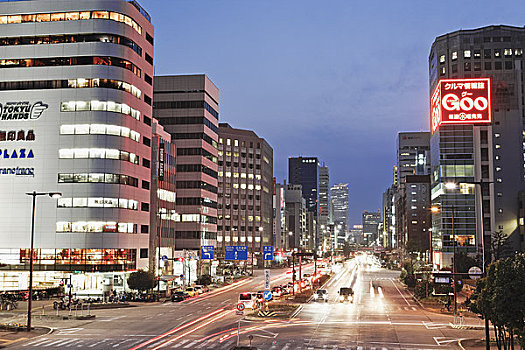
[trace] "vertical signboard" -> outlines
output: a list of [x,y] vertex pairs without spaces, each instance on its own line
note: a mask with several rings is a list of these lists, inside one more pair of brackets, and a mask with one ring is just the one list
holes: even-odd
[[164,181],[164,163],[165,151],[165,147],[164,143],[160,143],[159,148],[159,157],[158,178],[159,181]]

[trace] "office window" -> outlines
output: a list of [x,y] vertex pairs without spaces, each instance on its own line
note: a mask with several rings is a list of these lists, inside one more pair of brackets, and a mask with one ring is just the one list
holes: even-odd
[[470,59],[471,57],[471,51],[469,50],[464,50],[464,58],[466,59]]
[[453,51],[451,54],[451,60],[453,61],[457,60],[458,55],[457,51]]

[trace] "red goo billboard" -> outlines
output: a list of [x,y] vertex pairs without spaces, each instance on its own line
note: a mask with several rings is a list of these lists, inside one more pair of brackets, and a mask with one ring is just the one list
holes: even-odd
[[492,122],[491,105],[490,78],[474,78],[472,79],[444,79],[439,81],[431,97],[431,128],[433,134],[440,125],[451,124],[488,124]]

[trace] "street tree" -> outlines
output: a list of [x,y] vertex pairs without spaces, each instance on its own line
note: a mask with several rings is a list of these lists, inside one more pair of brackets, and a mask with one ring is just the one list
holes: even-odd
[[490,248],[492,256],[494,261],[498,260],[504,256],[508,248],[507,243],[508,235],[503,232],[504,231],[499,230],[492,233]]
[[131,273],[127,280],[129,288],[143,292],[151,289],[155,287],[157,282],[155,276],[152,272],[141,270]]

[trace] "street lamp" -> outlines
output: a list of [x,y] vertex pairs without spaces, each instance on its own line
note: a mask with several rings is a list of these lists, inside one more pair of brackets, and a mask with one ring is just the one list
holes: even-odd
[[29,332],[31,329],[31,318],[33,283],[33,265],[34,231],[35,220],[36,198],[38,196],[43,196],[47,195],[52,198],[55,199],[62,197],[62,193],[58,192],[38,192],[35,191],[26,193],[26,195],[32,196],[32,220],[31,225],[30,248],[30,259],[29,282],[28,309],[27,318],[27,331]]

